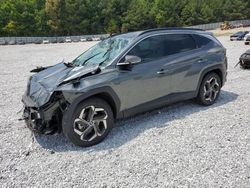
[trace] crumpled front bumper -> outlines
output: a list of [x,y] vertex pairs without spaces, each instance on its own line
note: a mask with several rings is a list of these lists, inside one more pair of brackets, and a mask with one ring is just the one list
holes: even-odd
[[45,125],[43,121],[42,113],[30,107],[25,107],[23,113],[23,119],[24,119],[26,124],[29,129],[36,133],[43,133],[43,132]]
[[61,125],[61,119],[60,119],[62,114],[61,110],[61,106],[62,100],[61,101],[57,100],[49,102],[42,106],[37,107],[37,103],[33,101],[31,97],[27,95],[27,91],[23,96],[22,99],[23,105],[24,103],[23,119],[29,129],[36,133],[43,134],[52,134],[59,130]]

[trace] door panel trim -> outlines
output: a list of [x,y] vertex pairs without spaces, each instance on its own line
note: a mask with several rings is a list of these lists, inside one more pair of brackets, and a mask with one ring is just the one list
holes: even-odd
[[190,92],[178,93],[171,94],[146,103],[127,109],[122,112],[124,118],[129,117],[145,112],[151,111],[156,109],[173,103],[180,102],[182,101],[191,99],[196,97],[196,92],[194,91]]

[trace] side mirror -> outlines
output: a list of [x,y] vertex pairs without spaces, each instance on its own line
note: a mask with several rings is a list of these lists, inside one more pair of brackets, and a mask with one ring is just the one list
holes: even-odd
[[119,66],[126,65],[130,65],[134,64],[141,63],[141,58],[137,56],[130,55],[126,55],[125,57],[125,61],[123,62],[118,63],[117,65]]

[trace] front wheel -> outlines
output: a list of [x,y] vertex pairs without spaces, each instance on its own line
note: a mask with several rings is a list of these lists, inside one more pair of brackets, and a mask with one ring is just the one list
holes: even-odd
[[99,98],[92,98],[82,102],[74,109],[69,109],[69,111],[64,114],[62,126],[64,133],[69,140],[76,145],[83,147],[87,147],[95,145],[99,143],[106,137],[113,127],[113,123],[114,119],[113,114],[111,107],[107,103],[107,102]]
[[207,75],[206,75],[203,80],[201,84],[197,98],[198,103],[202,105],[207,106],[214,104],[218,98],[221,90],[222,84],[220,77],[215,73],[211,73]]

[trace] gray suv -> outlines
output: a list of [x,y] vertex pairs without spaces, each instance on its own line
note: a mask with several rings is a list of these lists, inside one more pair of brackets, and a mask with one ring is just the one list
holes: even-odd
[[102,141],[108,134],[112,128],[114,120],[127,117],[150,110],[161,107],[174,102],[195,98],[200,104],[207,106],[215,103],[226,80],[227,66],[226,50],[212,34],[201,30],[180,28],[168,28],[164,29],[157,29],[121,34],[110,37],[98,43],[71,62],[64,62],[48,67],[39,67],[33,70],[35,74],[30,77],[27,88],[22,100],[25,106],[23,117],[30,129],[37,133],[44,134],[52,134],[56,132],[63,132],[70,141],[79,146],[85,147],[94,145]]

